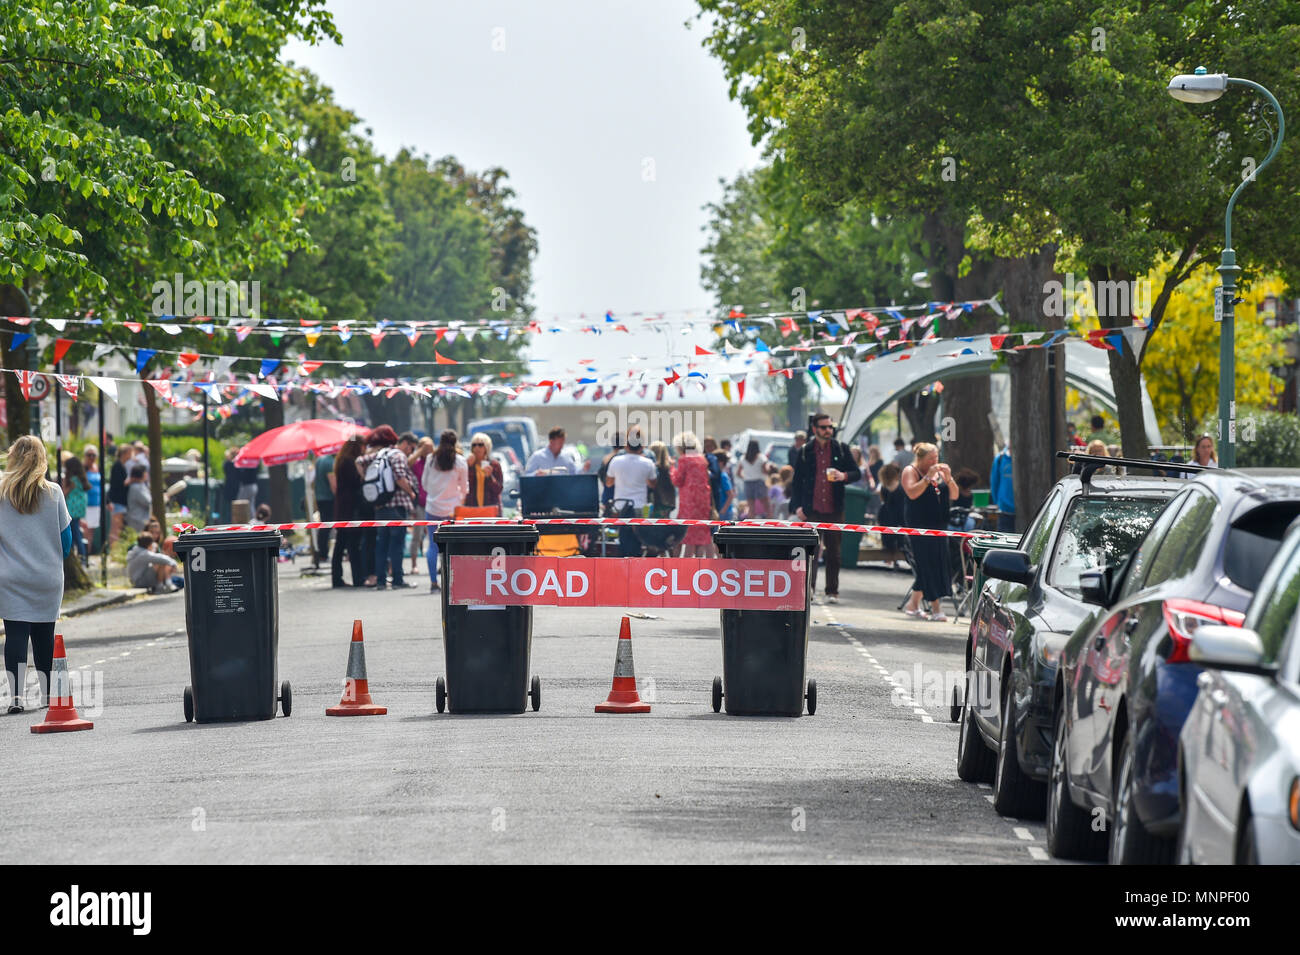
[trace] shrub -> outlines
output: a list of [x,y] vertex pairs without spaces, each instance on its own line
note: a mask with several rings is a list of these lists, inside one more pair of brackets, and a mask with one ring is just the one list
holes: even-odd
[[1300,417],[1295,414],[1256,410],[1249,410],[1238,419],[1237,466],[1242,467],[1300,467]]

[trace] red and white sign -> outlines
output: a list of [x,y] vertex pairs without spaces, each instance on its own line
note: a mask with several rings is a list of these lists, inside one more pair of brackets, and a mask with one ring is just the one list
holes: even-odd
[[806,605],[806,561],[800,560],[621,558],[564,558],[525,556],[451,556],[449,603],[463,605],[597,606],[788,611],[804,610]]

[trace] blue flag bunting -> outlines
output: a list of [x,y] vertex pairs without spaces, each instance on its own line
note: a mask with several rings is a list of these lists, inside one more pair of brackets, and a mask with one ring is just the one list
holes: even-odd
[[14,351],[23,345],[23,343],[31,337],[31,333],[15,333],[14,332],[9,350]]
[[157,354],[157,350],[141,348],[137,350],[136,357],[136,368],[137,374],[141,373],[153,357]]
[[270,358],[266,358],[261,361],[259,376],[265,378],[272,374],[280,364],[280,360]]

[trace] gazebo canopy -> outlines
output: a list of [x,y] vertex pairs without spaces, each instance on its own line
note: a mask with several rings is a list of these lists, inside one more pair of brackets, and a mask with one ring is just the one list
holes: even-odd
[[[855,362],[856,376],[842,416],[840,432],[846,440],[853,440],[878,415],[893,402],[938,380],[1006,372],[1005,368],[994,371],[995,354],[987,334],[967,342],[949,340],[919,345],[902,353],[906,360],[890,355],[867,362]],[[1116,408],[1106,352],[1080,340],[1068,340],[1064,343],[1066,384],[1096,400],[1112,412]],[[1142,389],[1143,420],[1148,443],[1161,444],[1161,437],[1150,398],[1143,380]]]

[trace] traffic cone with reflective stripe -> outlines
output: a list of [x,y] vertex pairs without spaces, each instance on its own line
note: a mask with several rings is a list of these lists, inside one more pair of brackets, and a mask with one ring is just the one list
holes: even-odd
[[326,715],[333,716],[385,715],[387,711],[386,707],[375,705],[369,693],[364,652],[362,620],[354,620],[352,638],[350,643],[346,677],[342,700],[338,705],[327,708]]
[[73,701],[67,668],[63,638],[62,634],[56,634],[49,691],[50,703],[45,720],[30,727],[33,733],[67,732],[93,729],[93,722],[80,718]]
[[595,706],[595,713],[647,713],[651,711],[651,706],[641,701],[637,691],[634,670],[629,618],[624,616],[621,623],[612,688],[606,701]]

